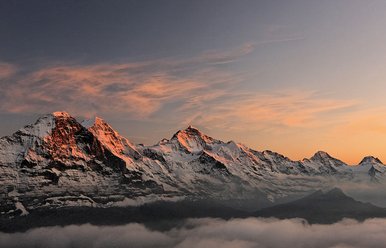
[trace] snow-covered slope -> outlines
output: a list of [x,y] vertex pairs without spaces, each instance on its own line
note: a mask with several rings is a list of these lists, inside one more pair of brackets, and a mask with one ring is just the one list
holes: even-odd
[[356,176],[356,178],[363,181],[369,178],[371,182],[379,183],[381,182],[385,179],[386,167],[379,159],[372,156],[366,156],[368,157],[363,158],[359,165],[352,168]]
[[98,117],[80,123],[66,112],[56,112],[39,118],[35,124],[26,126],[10,136],[0,138],[0,195],[3,200],[0,208],[1,214],[27,214],[30,209],[42,207],[82,206],[97,206],[102,207],[127,205],[164,199],[180,199],[185,197],[225,199],[248,199],[263,195],[271,201],[287,196],[303,194],[338,182],[354,180],[382,182],[385,170],[383,164],[378,159],[367,157],[356,167],[351,167],[323,152],[317,152],[312,158],[299,161],[293,161],[283,155],[270,151],[256,151],[234,141],[224,142],[208,136],[191,126],[174,134],[170,140],[165,139],[152,146],[135,145],[120,135],[108,124]]

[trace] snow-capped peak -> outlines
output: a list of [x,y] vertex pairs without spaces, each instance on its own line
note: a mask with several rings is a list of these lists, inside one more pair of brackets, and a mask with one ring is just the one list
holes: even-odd
[[[110,126],[106,121],[99,117],[95,117],[91,119],[82,122],[82,126],[86,128],[109,150],[115,155],[125,160],[127,165],[131,165],[133,162],[131,157],[139,158],[139,154],[134,145],[130,141],[123,137]],[[130,156],[128,157],[124,155]]]
[[199,129],[191,125],[190,125],[184,130],[189,130],[197,132],[200,132]]
[[328,164],[330,165],[339,166],[346,165],[345,163],[331,156],[326,152],[322,151],[318,151],[309,159],[312,161],[317,162],[328,165]]
[[201,132],[196,128],[192,126],[190,126],[184,130],[180,130],[176,133],[175,133],[171,139],[171,142],[176,142],[185,149],[189,152],[193,153],[202,151],[205,146],[209,144],[217,143],[221,142],[206,135]]
[[184,139],[188,138],[192,138],[196,137],[202,140],[207,143],[210,143],[214,141],[214,139],[204,134],[198,129],[192,126],[188,126],[186,129],[182,130],[180,130],[173,135],[172,139],[178,138],[182,138]]
[[204,135],[199,131],[199,129],[194,127],[190,125],[190,127],[189,125],[186,129],[180,130],[174,135],[177,135],[181,133],[189,134],[190,135],[195,135],[200,136]]
[[55,112],[54,112],[51,114],[55,117],[70,118],[71,118],[70,114],[64,111],[57,111]]
[[363,158],[359,165],[368,164],[383,164],[382,161],[377,158],[373,156],[367,156]]
[[327,152],[321,151],[317,151],[313,156],[312,158],[311,156],[311,160],[313,158],[332,158]]
[[18,130],[17,134],[18,133],[26,135],[29,135],[41,138],[45,137],[51,133],[55,126],[55,120],[56,118],[54,114],[49,114],[41,117],[37,120],[34,124],[28,125]]
[[327,160],[334,159],[334,158],[330,156],[327,152],[321,151],[317,151],[310,159],[310,160],[315,161],[323,161]]

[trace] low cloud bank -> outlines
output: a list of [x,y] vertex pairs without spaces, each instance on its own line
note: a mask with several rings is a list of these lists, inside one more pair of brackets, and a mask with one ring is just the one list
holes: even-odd
[[386,199],[385,197],[386,193],[386,189],[385,185],[379,184],[373,184],[357,183],[354,186],[355,182],[352,183],[348,183],[345,185],[340,186],[340,187],[347,195],[352,197],[356,200],[364,202],[368,202],[371,203],[380,207],[386,207]]
[[204,219],[190,219],[181,227],[175,228],[165,232],[153,231],[140,224],[130,224],[122,226],[101,227],[90,225],[39,228],[31,230],[25,233],[18,233],[10,234],[0,233],[0,247],[53,247],[58,248],[81,247],[173,247],[177,248],[198,247],[236,247],[241,248],[254,247],[258,248],[273,247],[283,248],[292,247],[337,248],[370,247],[383,247],[386,242],[386,219],[371,219],[361,223],[349,219],[330,225],[308,225],[304,220],[298,219],[284,220],[252,218],[245,219],[223,220],[206,218]]

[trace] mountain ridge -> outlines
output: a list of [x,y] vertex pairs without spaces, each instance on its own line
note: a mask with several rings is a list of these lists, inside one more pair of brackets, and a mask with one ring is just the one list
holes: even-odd
[[313,157],[299,161],[294,161],[278,153],[267,150],[260,152],[233,141],[225,142],[206,135],[196,128],[190,126],[177,132],[169,139],[165,139],[151,146],[137,145],[122,136],[101,118],[97,117],[90,121],[80,122],[65,112],[55,112],[41,117],[33,125],[28,125],[11,135],[0,138],[0,194],[7,200],[1,206],[0,213],[13,215],[20,204],[27,209],[76,205],[102,207],[150,201],[154,199],[195,198],[205,198],[225,200],[234,199],[255,199],[261,202],[269,201],[273,202],[294,195],[301,195],[346,180],[351,180],[361,174],[361,180],[381,181],[384,173],[380,164],[375,164],[370,159],[366,166],[356,170],[325,152],[318,151]]
[[[151,145],[145,145],[150,146],[156,145],[165,141],[166,140],[170,141],[181,133],[196,133],[202,136],[213,140],[220,141],[209,136],[205,134],[200,130],[196,127],[190,124],[187,128],[178,130],[176,133],[174,133],[170,139],[164,138],[155,144]],[[112,127],[111,125],[107,123],[104,119],[99,116],[94,116],[93,118],[85,120],[78,122],[83,126],[88,129],[96,125],[100,126],[101,125],[107,125],[111,130],[119,135]],[[305,160],[318,160],[317,157],[321,157],[326,156],[331,159],[337,160],[344,164],[348,165],[348,164],[330,155],[328,152],[320,150],[316,152],[309,158],[305,158],[298,160],[294,160],[287,157],[279,153],[269,150],[265,150],[261,152],[272,152],[283,156],[295,162],[299,162]],[[67,112],[63,111],[56,111],[49,114],[42,115],[38,120],[47,116],[51,115],[56,117],[69,118],[76,119]],[[376,156],[366,155],[361,161],[358,165],[363,163],[370,159],[378,163],[383,164]],[[237,145],[246,146],[241,143],[236,143]],[[5,138],[10,136],[6,135],[0,138]],[[15,132],[25,129],[23,127]],[[229,141],[223,143],[233,142],[235,141]],[[32,124],[25,126],[26,127],[31,126]],[[120,137],[124,138],[123,136]],[[128,140],[127,138],[124,139]]]

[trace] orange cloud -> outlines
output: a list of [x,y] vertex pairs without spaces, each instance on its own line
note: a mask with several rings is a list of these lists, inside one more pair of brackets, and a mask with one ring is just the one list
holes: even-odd
[[281,92],[265,92],[250,89],[246,91],[239,87],[244,81],[247,75],[226,70],[218,64],[228,63],[247,55],[253,51],[255,45],[246,45],[227,52],[209,52],[192,58],[176,60],[165,59],[128,63],[109,63],[89,65],[59,65],[43,68],[26,75],[17,75],[16,66],[8,65],[0,69],[0,79],[7,77],[7,80],[0,80],[0,110],[4,112],[23,113],[44,113],[59,110],[65,110],[80,116],[100,115],[105,116],[112,113],[130,118],[144,119],[162,124],[169,123],[183,127],[191,124],[203,127],[216,137],[224,139],[232,138],[245,142],[252,147],[276,150],[297,159],[321,149],[331,152],[348,162],[361,159],[343,150],[355,151],[358,156],[370,151],[352,144],[364,144],[379,156],[383,154],[377,147],[385,147],[386,141],[386,109],[358,108],[363,104],[356,100],[336,99],[310,91],[281,89]]
[[206,86],[199,82],[177,79],[168,74],[160,75],[155,75],[151,73],[147,75],[132,75],[129,69],[130,65],[124,66],[120,64],[116,65],[102,65],[79,67],[81,66],[61,66],[42,69],[7,87],[6,93],[8,101],[3,103],[2,108],[10,112],[32,112],[38,110],[47,112],[56,109],[65,109],[79,115],[87,113],[91,110],[98,112],[114,111],[124,113],[130,113],[136,116],[143,117],[152,113],[158,109],[163,103],[182,96],[184,94],[197,90]]
[[124,114],[133,118],[147,118],[161,109],[165,106],[178,102],[183,105],[193,101],[195,96],[208,97],[218,95],[219,85],[224,85],[234,84],[240,81],[240,75],[235,76],[218,68],[215,64],[240,58],[253,50],[253,45],[245,45],[228,51],[204,53],[195,57],[183,59],[164,59],[127,63],[106,63],[90,65],[59,65],[42,68],[27,75],[12,78],[12,83],[1,83],[3,89],[0,110],[8,112],[50,112],[60,109],[64,109],[76,115],[89,115],[97,113],[101,114],[113,112]]
[[[191,124],[203,127],[210,132],[217,132],[215,136],[222,138],[230,134],[229,138],[235,138],[256,148],[264,142],[264,148],[270,148],[289,155],[297,156],[327,147],[329,152],[339,150],[336,146],[327,146],[325,140],[332,140],[334,144],[347,145],[339,141],[356,132],[367,132],[366,127],[379,132],[386,130],[386,123],[377,119],[375,111],[372,116],[358,111],[357,106],[361,104],[356,100],[337,99],[320,95],[316,92],[297,89],[277,92],[263,92],[256,89],[247,91],[240,88],[246,77],[245,74],[225,69],[221,64],[228,63],[240,59],[254,51],[256,45],[248,44],[225,52],[208,52],[188,59],[163,59],[126,63],[105,63],[90,65],[56,65],[43,68],[26,75],[16,75],[15,66],[11,65],[0,74],[8,76],[7,80],[0,80],[1,91],[0,110],[4,112],[25,113],[44,113],[59,110],[65,110],[80,116],[100,115],[105,116],[111,113],[129,118],[144,119],[153,122],[184,126]],[[288,140],[297,141],[297,146],[293,146]],[[259,134],[258,142],[256,136],[252,134]],[[341,127],[342,131],[334,131]]]
[[[4,91],[0,109],[9,112],[50,112],[60,109],[64,109],[76,115],[88,116],[94,114],[119,113],[132,118],[157,118],[162,121],[163,112],[173,113],[167,120],[185,125],[193,124],[226,130],[278,130],[288,128],[316,128],[333,123],[330,118],[332,113],[354,106],[357,102],[349,100],[340,100],[324,98],[314,92],[294,91],[287,91],[282,93],[246,92],[236,88],[243,81],[244,75],[223,70],[217,67],[215,61],[220,63],[241,57],[253,51],[254,45],[246,45],[227,52],[206,53],[195,58],[180,60],[161,60],[127,63],[84,65],[61,65],[43,68],[21,78],[15,78],[13,84],[3,84]],[[215,65],[209,66],[200,66],[204,60]],[[328,113],[329,117],[321,116]]]
[[[284,129],[293,127],[300,128],[317,128],[331,123],[331,116],[334,112],[346,109],[354,106],[359,102],[352,100],[346,100],[326,99],[319,96],[314,92],[292,91],[281,93],[264,93],[260,92],[252,93],[218,92],[218,96],[224,99],[217,104],[214,104],[208,109],[202,97],[206,97],[210,99],[210,95],[199,97],[201,105],[195,108],[201,108],[192,118],[186,118],[191,122],[214,128],[220,128],[228,130],[241,130]],[[188,110],[193,111],[188,104],[184,110]],[[323,118],[324,113],[329,115]]]

